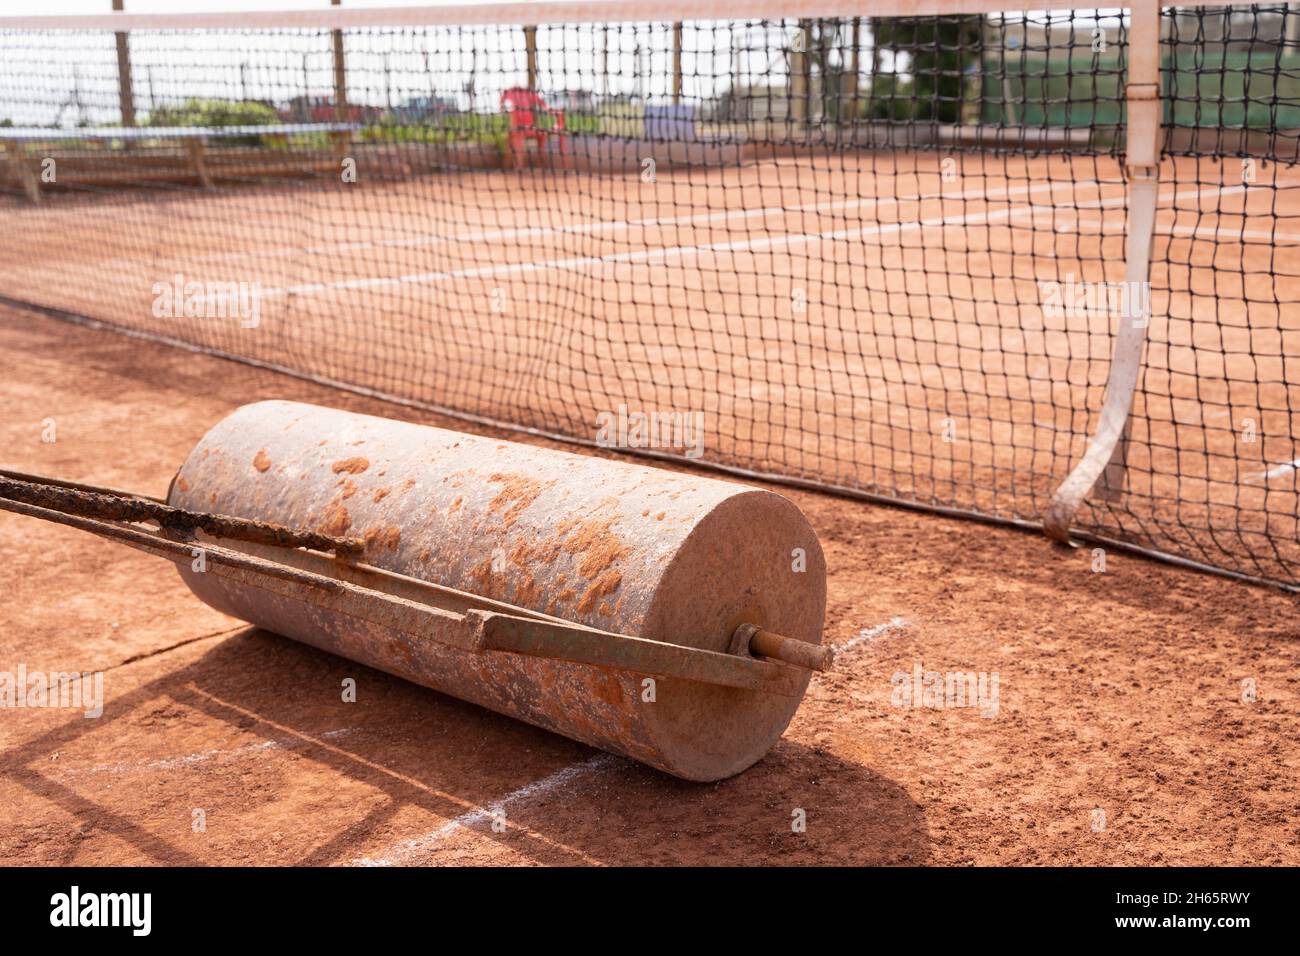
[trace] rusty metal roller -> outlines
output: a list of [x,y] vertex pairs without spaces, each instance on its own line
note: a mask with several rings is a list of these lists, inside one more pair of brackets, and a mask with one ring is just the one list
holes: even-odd
[[[403,630],[221,575],[180,568],[187,585],[207,604],[253,624],[688,779],[711,781],[739,773],[759,759],[782,734],[803,696],[810,674],[800,656],[817,659],[825,604],[825,564],[817,537],[797,507],[775,493],[735,484],[298,403],[268,401],[242,407],[209,430],[173,479],[167,504],[339,536],[364,536],[366,565],[465,593],[465,606],[535,612],[513,628],[497,626],[485,645],[420,639]],[[713,683],[705,669],[661,667],[665,649],[650,642],[715,652],[688,659],[714,665],[724,655],[767,666]],[[609,636],[612,650],[600,648],[592,629]],[[650,662],[637,658],[641,646],[655,651]],[[617,635],[650,640],[619,645]],[[783,637],[794,653],[779,653]]]

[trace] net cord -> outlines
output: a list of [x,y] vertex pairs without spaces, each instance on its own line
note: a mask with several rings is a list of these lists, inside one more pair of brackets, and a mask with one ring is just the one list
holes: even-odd
[[[830,17],[913,17],[1021,12],[1026,7],[990,0],[702,0],[696,3],[679,0],[548,0],[544,2],[518,2],[444,6],[345,8],[196,13],[15,16],[0,17],[0,30],[143,31],[217,29],[343,29],[369,27],[525,25],[701,21],[718,20],[773,20]],[[1039,0],[1031,5],[1034,11],[1063,11],[1097,8],[1066,0]],[[1132,0],[1115,9],[1148,10],[1158,17],[1161,4],[1152,0]],[[1200,0],[1198,7],[1234,6],[1230,0]]]

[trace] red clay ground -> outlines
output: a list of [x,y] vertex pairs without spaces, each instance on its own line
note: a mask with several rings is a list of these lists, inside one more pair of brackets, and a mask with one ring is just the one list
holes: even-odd
[[[785,737],[763,761],[737,778],[714,785],[689,784],[224,618],[196,602],[168,564],[71,530],[0,513],[0,670],[104,670],[106,705],[101,719],[53,709],[0,709],[0,852],[8,863],[504,864],[875,863],[908,864],[1300,864],[1299,630],[1293,597],[1112,553],[1104,575],[1091,572],[1091,552],[1055,549],[1034,535],[786,489],[821,534],[830,572],[827,639],[844,649],[833,675],[817,677]],[[475,429],[241,366],[12,311],[0,311],[0,465],[161,495],[183,456],[210,425],[239,404],[266,398],[289,398]],[[1001,705],[992,719],[970,709],[903,709],[891,705],[891,676],[922,661],[927,670],[997,672]],[[358,702],[339,701],[340,680],[358,679]],[[806,810],[807,832],[791,832],[794,809]],[[1241,702],[1244,679],[1256,681],[1257,702]],[[44,420],[54,419],[57,442],[41,442]],[[490,813],[502,807],[507,827],[494,833]],[[194,810],[206,813],[206,831],[193,832]]]

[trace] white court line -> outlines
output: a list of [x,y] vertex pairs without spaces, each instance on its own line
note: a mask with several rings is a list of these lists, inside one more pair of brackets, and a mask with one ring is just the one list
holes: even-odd
[[[1221,226],[1207,225],[1196,227],[1184,226],[1172,227],[1168,224],[1158,222],[1156,228],[1157,234],[1184,237],[1188,236],[1211,239],[1221,243],[1241,238],[1300,243],[1300,233],[1271,232],[1256,230],[1235,231]],[[1076,227],[1098,227],[1099,233],[1081,233],[1081,235],[1122,234],[1124,230],[1124,224],[1118,221],[1088,220],[1080,219],[1075,222]],[[1159,209],[1158,214],[1170,211]]]
[[635,229],[707,224],[800,213],[826,213],[895,205],[907,202],[994,200],[1062,185],[1056,182],[1033,187],[1018,187],[999,194],[991,194],[981,190],[954,194],[925,194],[917,196],[870,197],[800,205],[726,210],[677,216],[627,220],[596,220],[556,226],[527,226],[470,232],[447,236],[432,235],[403,239],[328,244],[305,247],[281,247],[269,250],[250,250],[191,258],[185,261],[202,263],[250,258],[260,259],[339,252],[352,252],[383,248],[403,248],[461,243],[496,242],[521,238],[538,238],[557,235],[602,235]]
[[836,659],[845,652],[854,649],[887,633],[906,628],[912,623],[900,616],[895,616],[888,621],[862,630],[856,635],[848,640],[834,647]]
[[622,764],[622,759],[610,754],[601,753],[581,763],[571,765],[513,791],[493,804],[490,808],[470,811],[455,818],[432,832],[396,843],[376,857],[364,857],[353,860],[353,865],[377,867],[399,865],[409,862],[423,855],[459,830],[489,821],[512,804],[542,794],[551,793],[574,781],[606,768]]
[[[518,238],[536,238],[558,235],[599,235],[639,228],[661,228],[669,226],[695,225],[800,213],[823,213],[888,206],[911,202],[986,200],[993,201],[1064,187],[1059,181],[1027,187],[1018,187],[993,194],[980,190],[950,194],[943,193],[901,197],[871,197],[801,205],[731,210],[638,220],[598,220],[558,226],[533,226],[470,232],[444,237],[430,236],[408,239],[326,244],[306,247],[281,247],[268,250],[254,249],[182,259],[186,264],[288,257],[306,254],[323,254],[428,245],[503,241]],[[117,264],[129,265],[133,260],[118,258],[99,263],[102,268]]]
[[[896,205],[906,202],[956,201],[979,200],[994,201],[1065,187],[1060,180],[1044,184],[1008,189],[994,194],[980,190],[956,193],[925,194],[903,197],[870,197],[840,201],[753,209],[729,210],[680,216],[630,220],[598,220],[558,226],[532,226],[471,232],[450,236],[424,236],[408,239],[325,244],[306,247],[283,247],[271,250],[252,250],[193,258],[189,262],[210,262],[253,257],[258,259],[299,255],[303,253],[316,254],[461,243],[496,242],[519,238],[536,238],[558,235],[599,235],[639,228],[662,228],[670,226],[697,225],[799,213],[822,213]],[[1244,190],[1245,186],[1234,186],[1218,191],[1222,195]],[[1174,199],[1211,191],[1207,189],[1177,194]],[[1088,208],[1084,205],[1064,208]],[[1072,186],[1089,185],[1081,182]]]
[[1256,239],[1272,242],[1278,240],[1289,242],[1300,242],[1300,234],[1263,231],[1264,230],[1243,230],[1237,231],[1214,225],[1207,225],[1198,227],[1182,226],[1171,228],[1167,226],[1158,229],[1164,234],[1178,236],[1206,237],[1221,243],[1239,239]]
[[833,212],[881,203],[895,203],[901,201],[894,197],[849,200],[792,207],[767,207],[759,209],[730,210],[673,217],[627,220],[597,220],[557,226],[527,226],[470,232],[446,236],[431,235],[404,239],[325,244],[305,247],[284,247],[267,251],[252,250],[193,258],[190,262],[208,262],[250,258],[258,259],[295,256],[303,253],[316,254],[359,251],[383,248],[409,248],[463,243],[496,242],[521,238],[537,238],[558,235],[601,235],[639,228],[660,228],[683,225],[697,225],[802,212]]
[[[879,236],[931,227],[988,223],[1036,215],[1044,210],[1032,205],[1014,209],[984,210],[959,216],[885,224],[878,223],[821,233],[790,234],[687,246],[664,247],[600,256],[589,256],[506,264],[388,277],[372,277],[262,289],[262,297],[305,296],[323,292],[446,282],[457,279],[514,277],[544,271],[624,264],[661,262],[713,252],[782,252],[810,243],[843,239],[863,240],[870,236]],[[992,200],[1056,189],[1061,184],[1049,182],[1007,191],[1000,195],[980,193],[978,198]],[[1126,204],[1126,195],[1072,204],[1071,209],[1111,208]],[[1171,200],[1202,195],[1211,190],[1207,188],[1177,192],[1166,198]],[[1213,188],[1217,195],[1226,195],[1244,190],[1245,186]]]
[[1277,465],[1273,468],[1247,477],[1245,480],[1246,483],[1266,482],[1280,475],[1295,471],[1300,467],[1300,457],[1290,462]]
[[[302,737],[286,737],[261,741],[229,749],[211,749],[181,756],[68,769],[59,775],[66,777],[105,773],[115,774],[146,771],[164,771],[193,766],[217,758],[235,758],[265,751],[283,748],[288,745],[305,743]],[[359,728],[352,727],[328,731],[319,735],[320,739],[336,739],[356,732]]]
[[[933,219],[869,225],[820,233],[790,234],[687,246],[664,247],[600,256],[589,256],[506,264],[388,277],[373,277],[261,289],[263,298],[287,295],[303,296],[342,289],[350,290],[412,284],[438,283],[463,278],[491,278],[521,275],[550,270],[634,263],[645,263],[694,256],[711,252],[783,252],[800,245],[838,239],[858,239],[920,229],[1024,217],[1041,213],[1040,207],[1025,206],[1017,209],[993,210]],[[1124,196],[1105,200],[1096,200],[1082,205],[1088,208],[1101,208],[1124,204]],[[1049,183],[1024,189],[1026,193],[1053,189],[1056,184]]]

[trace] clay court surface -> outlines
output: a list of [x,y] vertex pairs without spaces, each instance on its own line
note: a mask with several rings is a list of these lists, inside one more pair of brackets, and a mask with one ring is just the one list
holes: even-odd
[[[0,711],[0,853],[15,864],[712,864],[1300,864],[1300,761],[1297,757],[1300,637],[1294,597],[1111,552],[1104,575],[1091,572],[1092,553],[1054,548],[1035,535],[806,492],[779,489],[802,507],[821,537],[830,574],[826,639],[841,650],[835,673],[817,676],[782,742],[749,772],[715,785],[689,784],[220,616],[193,598],[169,564],[65,528],[0,513],[5,596],[0,603],[0,670],[104,671],[105,711],[98,720],[57,708]],[[469,430],[466,425],[212,358],[7,309],[0,312],[0,421],[4,466],[161,495],[179,464],[208,427],[240,404],[284,397]],[[971,709],[904,709],[891,706],[891,677],[921,663],[926,670],[998,672],[1001,696],[996,718]],[[358,702],[341,703],[340,681],[357,679]],[[807,813],[807,833],[790,832],[795,808]],[[1244,679],[1256,681],[1258,701],[1242,703]],[[57,442],[41,442],[45,419],[56,422]],[[206,833],[190,828],[195,809],[206,812]],[[1105,810],[1105,830],[1094,831],[1095,809]]]

